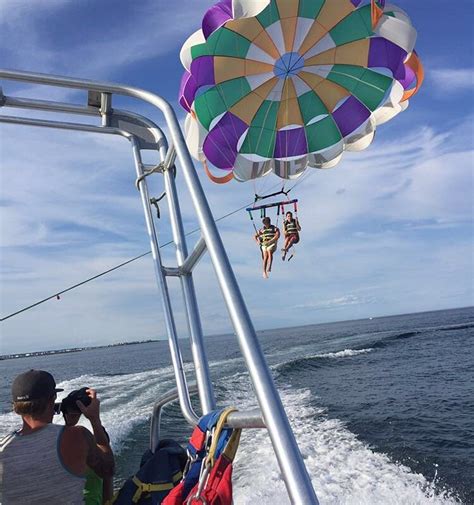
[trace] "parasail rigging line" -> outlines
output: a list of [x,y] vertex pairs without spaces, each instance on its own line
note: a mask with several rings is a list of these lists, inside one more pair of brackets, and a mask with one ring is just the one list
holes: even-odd
[[[2,322],[42,304],[65,293],[75,289],[83,285],[114,271],[152,253],[148,251],[115,266],[91,277],[64,289],[49,296],[30,305],[16,311],[4,317],[0,318],[0,322]],[[216,219],[215,222],[218,222],[231,216],[245,209],[250,203],[247,204],[224,215]],[[184,235],[188,236],[200,231],[199,226]],[[160,249],[166,247],[174,242],[171,240],[160,246]]]
[[14,316],[26,311],[39,305],[51,299],[55,298],[59,298],[60,295],[72,290],[80,286],[98,278],[120,268],[145,256],[151,253],[151,251],[142,254],[113,267],[94,276],[83,281],[58,292],[30,305],[8,315],[0,319],[0,321],[4,321]]

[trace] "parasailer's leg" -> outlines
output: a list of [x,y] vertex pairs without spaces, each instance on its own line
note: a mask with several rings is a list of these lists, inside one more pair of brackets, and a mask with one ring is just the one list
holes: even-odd
[[275,248],[271,248],[268,252],[269,257],[268,260],[267,272],[271,272],[272,265],[273,259],[273,253],[276,247]]
[[268,269],[269,253],[268,249],[264,246],[262,246],[263,256],[262,255],[263,263],[263,276],[264,278],[268,278]]
[[285,237],[284,248],[281,250],[282,254],[282,260],[284,261],[289,250],[293,244],[293,239],[294,235],[288,235]]
[[[284,261],[286,258],[287,254],[292,247],[299,242],[299,235],[297,234],[290,234],[292,235],[288,235],[285,239],[285,244],[283,249],[282,250],[282,260]],[[293,257],[294,253],[293,251],[293,253],[288,260],[289,262],[292,257]]]

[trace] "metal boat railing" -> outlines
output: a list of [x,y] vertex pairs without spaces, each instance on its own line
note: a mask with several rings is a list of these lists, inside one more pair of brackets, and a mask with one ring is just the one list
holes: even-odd
[[[0,70],[0,79],[87,91],[87,104],[83,105],[6,96],[0,87],[0,107],[68,114],[101,117],[101,126],[90,124],[12,116],[0,114],[0,122],[12,124],[64,129],[123,136],[131,142],[137,179],[151,247],[157,283],[161,291],[168,338],[177,389],[158,402],[151,421],[158,424],[162,405],[177,397],[184,417],[193,426],[199,417],[192,408],[190,397],[191,388],[187,382],[167,281],[167,277],[179,277],[183,295],[188,326],[198,394],[202,415],[216,408],[216,404],[206,352],[192,273],[205,252],[209,253],[237,339],[253,385],[261,411],[238,412],[231,414],[227,423],[233,427],[248,428],[267,427],[291,502],[296,505],[315,505],[318,501],[263,353],[204,193],[188,150],[174,110],[166,100],[150,92],[129,86],[12,70]],[[159,246],[158,236],[153,219],[152,206],[146,178],[153,173],[163,174],[174,244],[176,249],[177,267],[163,266]],[[200,225],[201,237],[192,252],[188,253],[174,174],[176,161],[183,174]],[[114,95],[137,98],[153,105],[162,112],[170,135],[171,145],[159,127],[150,120],[138,114],[113,108],[112,104]],[[159,154],[160,163],[153,166],[143,164],[142,151],[153,150]]]
[[[177,388],[173,389],[163,394],[155,404],[153,408],[150,424],[150,434],[149,449],[154,453],[160,440],[160,434],[161,414],[164,406],[178,399],[179,395]],[[238,411],[230,413],[227,419],[226,427],[237,428],[265,428],[258,409],[249,411]],[[196,393],[198,390],[196,382],[188,383],[188,389],[190,394]]]

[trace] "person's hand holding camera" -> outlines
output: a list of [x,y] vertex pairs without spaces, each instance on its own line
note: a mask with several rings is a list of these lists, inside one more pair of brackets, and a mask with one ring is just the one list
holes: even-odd
[[91,423],[93,425],[98,422],[100,425],[100,401],[97,397],[97,394],[95,390],[90,388],[85,391],[87,395],[90,399],[90,403],[88,405],[84,405],[84,403],[79,400],[76,401],[76,404],[82,413]]
[[109,437],[104,427],[102,426],[100,418],[100,403],[95,390],[87,387],[83,387],[70,393],[60,404],[60,410],[63,414],[67,426],[76,426],[82,413],[88,419],[91,424],[97,444],[101,446],[109,446]]

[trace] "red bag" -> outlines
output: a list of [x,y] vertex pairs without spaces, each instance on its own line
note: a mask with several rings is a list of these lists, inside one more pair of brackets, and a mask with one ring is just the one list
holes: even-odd
[[195,496],[199,488],[199,483],[191,490],[188,500],[184,503],[187,505],[232,505],[232,473],[233,469],[231,460],[229,460],[223,453],[218,459],[211,470],[209,477],[203,489],[198,497]]
[[234,429],[224,448],[219,456],[215,460],[219,438],[227,417],[234,409],[226,409],[220,417],[213,435],[212,442],[202,463],[199,480],[194,486],[189,493],[185,493],[185,478],[177,487],[173,488],[163,501],[163,505],[232,505],[232,463],[235,457],[240,439],[241,429]]
[[184,483],[182,480],[180,483],[169,492],[162,503],[164,504],[162,505],[183,505],[183,493]]

